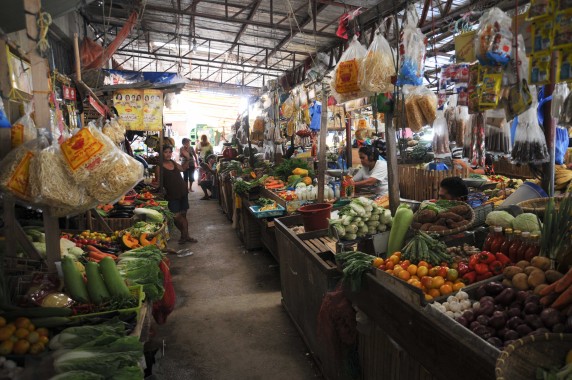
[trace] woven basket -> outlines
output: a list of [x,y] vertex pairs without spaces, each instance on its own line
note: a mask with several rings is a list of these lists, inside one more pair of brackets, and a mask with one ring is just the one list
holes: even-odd
[[459,205],[463,204],[469,207],[470,211],[469,223],[468,223],[463,226],[448,230],[440,231],[424,231],[431,234],[435,234],[440,236],[444,236],[456,234],[464,231],[472,227],[475,222],[475,213],[472,207],[466,203],[461,201],[457,201],[455,202],[458,206]]
[[[543,217],[545,212],[546,207],[550,198],[536,198],[532,199],[518,203],[517,206],[521,207],[522,211],[526,213],[533,213],[540,217]],[[559,205],[563,198],[555,197],[555,208],[558,209]]]
[[572,349],[572,334],[553,334],[547,333],[542,335],[531,335],[516,341],[505,348],[497,360],[495,370],[496,376],[496,380],[532,380],[536,379],[536,369],[539,367],[547,368],[554,367],[563,367],[565,363],[565,358],[569,350]]

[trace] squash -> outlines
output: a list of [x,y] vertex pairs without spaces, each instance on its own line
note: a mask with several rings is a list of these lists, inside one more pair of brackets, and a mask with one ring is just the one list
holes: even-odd
[[310,185],[312,184],[312,178],[308,176],[307,176],[303,178],[302,179],[303,183],[309,186]]
[[144,233],[140,235],[139,240],[140,243],[143,247],[151,245],[156,245],[157,241],[157,237],[156,236],[154,237],[150,240],[148,240],[148,233]]
[[140,247],[139,240],[131,235],[130,233],[125,233],[121,239],[121,240],[123,244],[126,248],[132,249]]
[[308,176],[308,170],[300,168],[295,168],[292,172],[292,174],[301,176],[302,177]]

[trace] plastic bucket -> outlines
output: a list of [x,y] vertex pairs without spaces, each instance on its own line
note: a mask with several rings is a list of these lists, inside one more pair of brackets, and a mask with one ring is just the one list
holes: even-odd
[[501,206],[515,205],[521,202],[531,199],[548,197],[544,190],[539,186],[533,183],[529,182],[525,182],[512,194],[507,198],[504,201]]
[[329,221],[328,220],[330,217],[332,205],[327,203],[318,203],[303,206],[298,209],[302,216],[304,228],[306,232],[318,230],[328,229],[329,225]]

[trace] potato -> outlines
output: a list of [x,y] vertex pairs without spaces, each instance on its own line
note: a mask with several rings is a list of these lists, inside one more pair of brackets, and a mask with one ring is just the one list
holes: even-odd
[[529,275],[527,280],[529,287],[534,289],[535,288],[540,285],[545,284],[546,279],[543,271],[537,268],[535,268]]
[[464,218],[461,216],[451,212],[442,212],[438,214],[438,218],[451,219],[455,222],[458,222],[463,220]]
[[551,284],[557,281],[563,277],[564,275],[561,273],[555,270],[548,270],[545,272],[546,282],[549,284]]
[[551,263],[550,259],[545,257],[537,256],[536,256],[531,259],[531,265],[540,269],[546,272],[549,268],[550,270]]
[[530,266],[525,267],[524,269],[524,273],[527,273],[525,274],[530,275],[533,271],[538,270],[539,270],[538,268],[530,265]]
[[541,284],[537,286],[534,289],[534,294],[535,294],[539,295],[541,290],[548,286],[547,284]]
[[512,281],[509,279],[505,278],[504,280],[503,278],[502,284],[503,286],[508,287],[512,287],[513,285],[512,286]]
[[504,277],[510,280],[511,279],[517,274],[519,273],[523,273],[523,269],[517,266],[509,266],[505,268],[503,272]]
[[422,226],[422,224],[418,222],[413,222],[411,226],[414,230],[419,230]]
[[516,262],[516,267],[517,266],[523,269],[523,271],[526,267],[530,266],[530,262],[529,262],[525,260],[522,260],[517,263]]
[[435,211],[426,209],[422,210],[417,213],[417,220],[421,223],[433,223],[437,219],[437,215]]
[[529,289],[528,280],[528,276],[524,273],[517,273],[512,279],[512,283],[514,287],[520,290],[527,290]]

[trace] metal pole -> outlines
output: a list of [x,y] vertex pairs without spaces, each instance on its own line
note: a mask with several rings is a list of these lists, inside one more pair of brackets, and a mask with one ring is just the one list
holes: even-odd
[[348,169],[353,165],[352,154],[351,130],[351,117],[347,114],[345,104],[343,107],[343,117],[346,122],[346,164]]
[[326,149],[327,127],[327,119],[328,115],[327,108],[327,92],[326,84],[322,81],[322,103],[321,120],[319,136],[318,155],[318,202],[324,202],[325,173],[326,171]]

